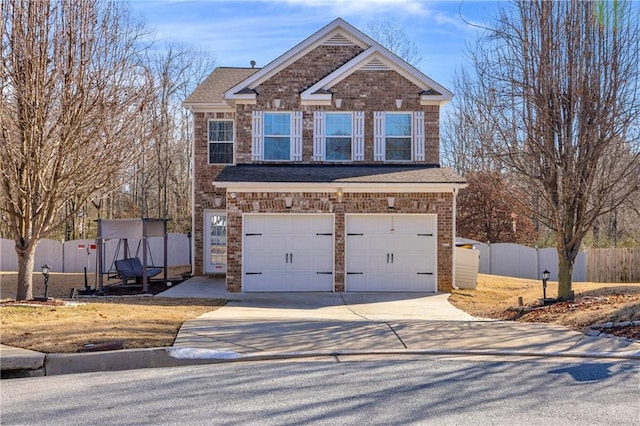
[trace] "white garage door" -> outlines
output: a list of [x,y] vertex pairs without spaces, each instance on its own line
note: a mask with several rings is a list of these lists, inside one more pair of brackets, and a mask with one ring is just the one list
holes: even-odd
[[436,292],[437,286],[436,226],[437,222],[436,215],[421,214],[415,215],[403,214],[365,215],[353,214],[346,217],[347,238],[346,243],[346,291],[392,291],[415,292]]
[[333,252],[334,243],[333,230],[333,215],[305,214],[301,215],[283,214],[245,214],[243,225],[243,292],[312,291],[333,291]]

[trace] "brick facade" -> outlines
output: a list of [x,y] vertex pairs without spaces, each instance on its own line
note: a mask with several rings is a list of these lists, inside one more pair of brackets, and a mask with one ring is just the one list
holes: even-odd
[[[363,111],[365,115],[364,131],[365,157],[359,164],[374,164],[373,145],[374,111],[406,112],[423,111],[425,118],[425,160],[418,162],[424,164],[439,164],[439,105],[420,105],[420,93],[424,90],[397,72],[389,70],[357,70],[331,88],[333,99],[342,99],[342,107],[336,108],[333,102],[329,105],[301,105],[300,93],[363,52],[363,47],[352,45],[320,45],[255,87],[256,104],[237,103],[234,107],[211,108],[211,112],[194,112],[193,238],[194,250],[194,274],[204,275],[204,210],[218,210],[227,213],[227,285],[229,291],[241,292],[242,274],[242,213],[333,213],[335,225],[335,264],[334,291],[345,291],[345,260],[344,252],[345,213],[388,213],[387,196],[397,197],[394,214],[425,213],[437,214],[438,292],[449,292],[452,287],[453,229],[453,196],[452,192],[434,193],[360,193],[346,191],[340,203],[332,192],[297,193],[251,192],[238,192],[234,199],[221,187],[215,187],[214,181],[225,165],[208,165],[208,121],[212,119],[234,119],[234,156],[236,164],[251,163],[252,129],[252,111],[273,111],[273,99],[280,99],[282,105],[277,111],[303,111],[303,154],[301,164],[313,164],[313,111]],[[293,197],[294,203],[292,209],[285,209],[284,196]],[[401,109],[396,106],[396,99],[402,99]]]
[[[335,260],[334,291],[345,291],[345,215],[351,213],[389,213],[386,197],[397,197],[393,214],[411,214],[422,213],[437,214],[437,237],[438,275],[437,288],[439,292],[452,292],[453,232],[453,206],[451,193],[344,193],[341,203],[337,199],[335,193],[304,193],[240,192],[233,198],[227,197],[227,248],[228,252],[227,277],[227,289],[231,292],[242,292],[242,214],[247,213],[276,213],[289,214],[312,213],[334,213],[335,233]],[[293,197],[293,206],[288,210],[285,205],[284,197]]]

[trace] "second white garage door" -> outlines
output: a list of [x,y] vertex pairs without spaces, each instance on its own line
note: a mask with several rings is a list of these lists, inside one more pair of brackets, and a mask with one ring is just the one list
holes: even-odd
[[333,214],[245,214],[243,225],[243,292],[312,291],[333,291],[334,274],[333,276],[334,260]]
[[378,215],[352,214],[346,216],[346,291],[388,291],[411,292],[437,292],[437,279],[436,232],[437,216],[426,214],[382,214]]

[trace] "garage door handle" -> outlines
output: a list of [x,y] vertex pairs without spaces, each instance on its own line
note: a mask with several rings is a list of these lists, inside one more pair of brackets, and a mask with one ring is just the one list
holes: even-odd
[[394,263],[394,255],[395,254],[391,253],[391,263]]
[[424,234],[418,233],[417,236],[433,236],[433,234],[432,233],[428,233]]
[[418,275],[433,275],[433,273],[431,272],[417,272]]
[[347,272],[347,275],[363,275],[363,272]]
[[259,233],[246,233],[245,236],[260,236],[263,234]]
[[317,236],[331,236],[334,234],[330,233],[316,233]]
[[334,273],[330,272],[316,272],[316,274],[324,274],[331,275]]
[[386,258],[386,263],[389,263],[389,260],[390,256],[388,252],[386,256],[387,260]]
[[261,272],[247,272],[244,274],[249,275],[260,275],[263,273]]
[[362,236],[365,234],[361,233],[348,233],[347,236]]

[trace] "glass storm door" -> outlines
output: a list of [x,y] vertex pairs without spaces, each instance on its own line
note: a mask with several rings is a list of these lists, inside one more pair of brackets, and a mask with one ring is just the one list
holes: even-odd
[[226,213],[223,211],[205,211],[204,216],[204,273],[226,273],[226,265],[227,245],[226,234],[227,226]]

